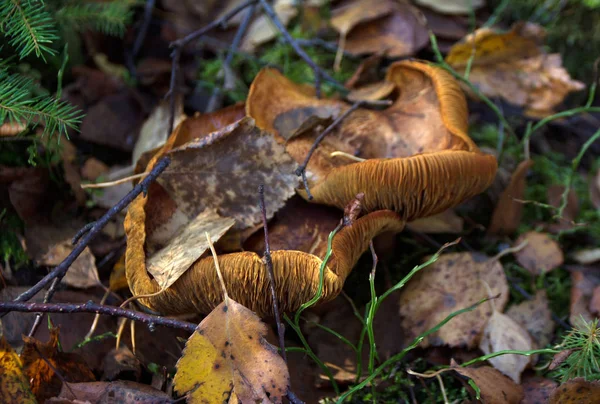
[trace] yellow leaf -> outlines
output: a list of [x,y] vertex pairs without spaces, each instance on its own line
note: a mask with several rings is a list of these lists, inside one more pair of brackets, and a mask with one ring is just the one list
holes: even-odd
[[33,394],[30,389],[28,381],[23,373],[20,360],[18,356],[7,342],[3,336],[0,339],[0,401],[4,403],[13,403],[34,404],[37,402]]
[[197,329],[188,340],[183,355],[177,363],[177,372],[174,379],[175,390],[180,394],[188,393],[188,403],[194,403],[253,402],[280,402],[287,392],[289,383],[289,374],[286,364],[278,354],[276,349],[266,341],[267,328],[253,312],[233,300],[226,297],[224,301],[211,312],[199,325]]

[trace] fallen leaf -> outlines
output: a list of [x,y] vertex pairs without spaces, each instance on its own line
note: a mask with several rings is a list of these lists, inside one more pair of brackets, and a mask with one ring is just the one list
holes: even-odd
[[111,291],[117,291],[128,287],[126,276],[125,263],[125,255],[123,254],[114,265],[109,278],[109,287]]
[[521,235],[515,242],[515,246],[520,245],[527,240],[527,244],[522,248],[514,253],[517,262],[532,274],[537,275],[548,272],[558,267],[563,264],[564,260],[563,252],[557,242],[550,238],[548,234],[531,231]]
[[45,198],[47,192],[50,186],[49,172],[47,168],[37,167],[11,167],[0,165],[0,185],[7,187],[10,202],[19,217],[26,225],[36,223],[45,216],[43,211],[48,202]]
[[556,369],[562,365],[573,353],[577,351],[574,347],[570,349],[566,349],[561,351],[554,355],[552,360],[549,366],[548,365],[548,370],[552,370]]
[[586,265],[591,264],[600,260],[600,248],[593,248],[589,249],[585,249],[574,252],[571,256],[574,260],[580,264]]
[[74,196],[79,206],[84,206],[87,199],[85,191],[81,187],[81,176],[80,174],[76,147],[67,139],[61,142],[61,150],[60,152],[65,180],[69,185]]
[[[101,284],[98,272],[96,267],[95,258],[89,247],[85,247],[82,253],[80,254],[69,268],[62,281],[71,287],[83,289],[90,288]],[[59,242],[52,246],[38,261],[38,265],[57,266],[73,251],[74,247],[70,239]]]
[[133,378],[134,380],[139,381],[141,374],[141,364],[139,360],[128,347],[122,347],[120,348],[111,350],[105,357],[102,365],[103,371],[102,379],[111,381],[119,378],[131,380]]
[[[319,369],[311,358],[302,352],[293,352],[287,352],[288,365],[291,385],[296,396],[306,403],[316,403],[326,398],[334,398],[336,395],[332,387],[317,387],[318,383],[317,378],[319,373]],[[293,346],[296,342],[287,341],[286,346]]]
[[13,136],[17,135],[22,132],[27,128],[23,123],[19,122],[5,122],[1,124],[0,125],[0,137],[8,136]]
[[344,84],[345,87],[351,90],[380,81],[379,68],[386,52],[377,52],[370,56],[363,59],[358,66],[353,74]]
[[477,10],[485,5],[485,0],[453,0],[449,1],[445,0],[416,0],[415,3],[421,6],[424,6],[443,14],[468,14]]
[[459,234],[463,232],[464,220],[455,213],[451,208],[441,213],[431,216],[415,220],[407,224],[407,228],[411,230],[428,234],[439,234],[443,233],[452,234]]
[[[567,71],[563,67],[560,53],[547,55],[542,52],[541,43],[544,37],[543,29],[532,23],[516,23],[509,32],[498,32],[488,28],[479,29],[451,49],[446,58],[449,64],[462,73],[471,57],[473,47],[475,56],[472,61],[469,79],[484,94],[489,97],[500,97],[512,104],[525,108],[525,114],[534,117],[542,117],[552,114],[556,106],[571,92],[585,89],[584,83],[571,79]],[[468,88],[466,92],[475,97]]]
[[[573,226],[572,222],[575,221],[579,213],[579,203],[577,194],[574,189],[570,189],[567,194],[567,204],[563,211],[561,221],[558,225],[557,230],[562,230],[572,228]],[[565,185],[551,185],[547,190],[547,196],[548,204],[558,209],[562,203],[562,197],[565,190]]]
[[119,380],[120,381],[108,382],[65,383],[57,397],[70,400],[79,400],[74,402],[78,404],[83,403],[87,403],[110,404],[114,403],[133,404],[164,404],[172,401],[170,396],[163,392],[147,385],[131,381]]
[[593,403],[598,402],[598,397],[600,397],[600,381],[587,381],[582,378],[575,378],[563,383],[556,388],[550,396],[549,403],[552,404],[564,404],[587,403]]
[[[100,189],[99,192],[92,193],[92,200],[95,205],[107,209],[109,209],[119,201],[129,192],[133,189],[133,184],[130,180],[116,185]],[[108,171],[104,173],[103,180],[107,182],[119,180],[130,176],[133,174],[131,166],[112,165]]]
[[[505,350],[516,350],[527,351],[533,349],[533,343],[531,337],[525,329],[519,324],[508,316],[495,310],[484,330],[483,336],[479,344],[479,348],[486,354],[492,353]],[[521,374],[524,370],[531,362],[531,357],[527,356],[512,354],[507,354],[488,359],[492,366],[508,376],[518,384],[521,380]]]
[[[428,44],[429,39],[425,22],[417,8],[405,2],[384,2],[392,4],[391,12],[383,13],[379,18],[371,19],[352,27],[346,36],[344,50],[354,55],[369,54],[384,51],[391,58],[413,55]],[[364,1],[370,4],[362,7],[360,11],[364,14],[366,10],[376,7],[381,10],[383,1]]]
[[245,118],[201,139],[193,140],[170,152],[171,164],[160,177],[158,181],[176,202],[178,208],[189,217],[193,217],[208,208],[217,209],[219,216],[235,218],[235,228],[242,229],[261,222],[260,210],[256,202],[258,185],[264,184],[267,190],[274,190],[266,200],[266,208],[268,219],[275,213],[294,192],[298,179],[294,172],[296,165],[286,152],[283,146],[279,145],[271,135],[257,128],[252,118]]
[[86,179],[91,181],[95,181],[99,177],[105,174],[109,169],[108,165],[93,157],[91,157],[86,160],[81,168],[82,177]]
[[491,404],[516,404],[520,403],[523,396],[523,388],[497,370],[488,366],[484,366],[476,368],[460,367],[455,362],[451,364],[451,369],[461,375],[469,378],[477,385],[480,391],[482,403]]
[[[31,337],[23,336],[25,344],[22,351],[21,356],[24,372],[30,382],[31,389],[35,396],[40,401],[56,396],[60,391],[62,383],[61,376],[65,381],[72,382],[87,382],[95,380],[95,376],[84,361],[76,354],[72,353],[60,352],[58,346],[59,328],[54,328],[50,330],[50,339],[47,343],[43,343]],[[60,373],[61,377],[56,373]]]
[[35,404],[37,401],[29,386],[28,378],[24,375],[19,357],[14,351],[3,336],[0,336],[0,400],[5,403],[12,403]]
[[536,348],[543,348],[550,344],[554,332],[555,324],[552,318],[552,314],[549,308],[548,301],[545,290],[540,290],[535,295],[534,300],[526,300],[519,304],[510,307],[505,314],[526,329],[536,343]]
[[521,403],[525,404],[532,403],[548,403],[551,394],[558,385],[558,383],[553,380],[536,376],[532,377],[524,378],[522,384],[524,395]]
[[[251,53],[259,46],[272,40],[277,37],[280,33],[265,13],[261,13],[249,26],[240,46],[240,50]],[[298,14],[298,9],[293,0],[276,0],[272,5],[273,10],[283,25],[287,26],[291,20]]]
[[219,305],[199,324],[197,329],[188,340],[182,356],[177,363],[177,371],[174,378],[175,391],[181,394],[188,393],[188,403],[219,403],[225,400],[237,400],[241,402],[270,402],[281,403],[288,390],[289,382],[289,375],[287,367],[276,348],[266,341],[267,328],[253,312],[226,296],[225,300]]
[[516,231],[521,222],[523,208],[523,204],[514,199],[523,199],[524,194],[527,183],[526,178],[529,170],[534,164],[533,160],[525,160],[519,164],[513,173],[507,186],[502,193],[493,212],[491,221],[487,233],[495,235],[510,235]]
[[344,3],[331,11],[330,25],[343,36],[346,36],[350,30],[360,23],[366,22],[390,14],[394,7],[394,1],[388,0],[379,1],[367,0],[359,0]]
[[582,318],[588,322],[593,320],[595,316],[590,311],[590,305],[594,296],[595,290],[600,284],[600,274],[593,268],[582,270],[576,270],[571,272],[571,279],[572,283],[570,301],[570,313],[569,320],[570,324],[575,325],[579,324]]
[[[209,245],[206,240],[205,232],[209,233],[213,244],[236,223],[234,219],[221,217],[215,211],[208,209],[174,231],[175,235],[167,234],[171,237],[159,251],[153,251],[151,256],[146,261],[147,269],[158,283],[161,289],[165,289],[172,285],[189,267],[209,249]],[[154,232],[155,242],[157,236]]]
[[[453,312],[470,306],[485,297],[500,295],[493,302],[497,310],[502,310],[508,299],[508,286],[502,265],[497,261],[478,253],[450,253],[441,255],[438,261],[417,273],[402,291],[399,299],[400,313],[403,318],[402,327],[406,330],[409,341],[433,327]],[[424,339],[421,346],[438,345],[448,345],[452,347],[467,347],[471,348],[476,346],[492,313],[489,303],[484,303],[472,311],[453,318],[450,326],[443,327],[435,333]]]
[[381,81],[375,83],[363,86],[353,90],[347,95],[347,99],[352,102],[363,101],[375,101],[382,100],[390,96],[395,89],[395,85],[387,81]]
[[590,299],[589,309],[591,313],[597,315],[595,316],[600,316],[600,285],[599,285],[595,287],[593,291],[591,301]]

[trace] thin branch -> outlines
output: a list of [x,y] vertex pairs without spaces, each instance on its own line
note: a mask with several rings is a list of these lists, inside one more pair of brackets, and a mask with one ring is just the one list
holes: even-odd
[[0,312],[25,312],[29,313],[33,312],[54,313],[93,313],[131,319],[146,324],[151,327],[157,325],[194,332],[198,324],[196,324],[170,318],[151,315],[135,311],[112,306],[101,305],[90,301],[78,304],[56,303],[33,303],[10,301],[12,302],[0,302]]
[[137,33],[134,43],[130,51],[126,51],[125,57],[127,66],[132,76],[135,78],[137,77],[137,70],[135,64],[135,60],[142,46],[147,34],[150,24],[152,18],[152,14],[155,4],[155,0],[146,0],[142,21],[140,28]]
[[270,287],[273,305],[274,315],[277,326],[281,355],[285,362],[287,363],[287,359],[284,340],[285,330],[284,324],[281,322],[278,299],[276,294],[274,273],[270,248],[270,244],[268,231],[266,209],[264,199],[264,185],[260,184],[258,188],[260,208],[261,210],[264,230],[265,246],[264,258],[270,283]]
[[113,217],[127,206],[142,192],[147,193],[148,186],[165,170],[170,163],[169,157],[163,157],[154,167],[147,177],[139,183],[124,197],[114,206],[110,209],[100,218],[75,247],[73,250],[65,259],[40,281],[15,299],[15,302],[23,302],[29,300],[56,278],[62,279],[71,265],[75,260]]
[[320,98],[321,93],[320,89],[321,85],[321,79],[324,79],[333,84],[340,90],[347,90],[344,86],[317,65],[310,57],[300,46],[287,30],[267,0],[260,0],[260,3],[264,11],[272,22],[280,32],[285,40],[294,50],[297,55],[305,61],[314,72],[315,83],[315,87],[317,98]]
[[[234,57],[245,34],[252,20],[256,7],[256,3],[253,3],[247,11],[241,23],[229,48],[226,56],[218,75],[223,75],[223,87],[225,88],[227,84],[227,74]],[[222,94],[221,88],[216,86],[213,91],[209,100],[206,112],[212,112],[219,108],[222,102],[221,94]]]
[[[43,303],[49,303],[52,298],[55,291],[59,283],[59,279],[55,278],[52,283],[47,292],[44,298]],[[35,333],[42,321],[43,313],[39,312],[36,315],[34,322],[28,336],[32,337]]]

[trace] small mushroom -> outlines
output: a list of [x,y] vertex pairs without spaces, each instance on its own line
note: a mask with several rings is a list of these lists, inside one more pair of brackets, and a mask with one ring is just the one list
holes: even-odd
[[[341,229],[335,236],[332,243],[332,254],[323,273],[323,291],[320,302],[331,300],[339,294],[346,278],[373,237],[385,231],[400,232],[405,224],[396,213],[389,211],[377,211],[359,218],[352,224]],[[208,313],[221,302],[223,298],[212,256],[206,256],[199,259],[171,286],[158,295],[139,300],[153,310],[166,314],[193,313]],[[218,256],[220,268],[230,297],[263,317],[272,315],[272,303],[269,291],[269,280],[264,260],[255,252],[238,252]],[[319,283],[322,259],[310,253],[291,250],[278,250],[271,253],[277,294],[281,309],[286,312],[295,311],[303,304],[315,296]],[[126,272],[131,291],[135,295],[145,295],[159,292],[159,284],[147,273],[145,244],[146,236],[146,198],[140,196],[130,205],[125,222],[125,229],[128,239],[126,254]]]
[[[360,108],[352,113],[319,145],[307,168],[307,177],[314,202],[342,208],[356,193],[365,193],[363,207],[365,211],[392,210],[408,221],[442,212],[485,190],[493,181],[497,168],[497,162],[494,156],[482,153],[468,135],[468,112],[465,97],[456,80],[444,70],[421,61],[401,61],[393,64],[388,68],[386,80],[396,85],[399,94],[391,106],[381,111]],[[255,119],[257,126],[276,135],[293,158],[301,164],[319,132],[315,130],[285,141],[288,128],[300,125],[293,119],[303,119],[307,110],[322,108],[342,113],[350,108],[349,104],[333,99],[316,100],[313,91],[305,86],[294,84],[273,68],[262,69],[252,85],[246,104],[247,114]],[[367,159],[361,162],[341,157],[332,157],[331,152],[337,150]],[[307,192],[301,188],[298,193],[306,198]]]

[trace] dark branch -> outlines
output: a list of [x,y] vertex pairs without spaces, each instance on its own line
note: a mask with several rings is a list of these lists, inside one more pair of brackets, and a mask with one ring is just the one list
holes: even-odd
[[147,193],[148,186],[163,172],[170,163],[169,157],[163,157],[154,167],[148,175],[114,206],[103,215],[86,234],[65,259],[40,281],[15,299],[15,302],[21,302],[28,301],[51,282],[54,278],[62,279],[71,265],[96,236],[99,234],[102,229],[113,217],[127,206],[142,192]]
[[[49,303],[53,296],[59,283],[60,283],[60,278],[55,278],[52,283],[47,292],[44,298],[43,303]],[[41,323],[43,317],[43,313],[37,312],[34,322],[28,336],[32,337]]]
[[0,302],[0,312],[20,312],[67,313],[93,313],[131,319],[151,326],[158,325],[194,332],[197,326],[196,324],[170,318],[155,316],[135,311],[112,306],[107,306],[98,304],[91,301],[79,304],[55,303],[36,303],[16,302]]
[[283,36],[285,40],[293,49],[298,56],[304,60],[314,72],[315,82],[315,87],[317,98],[320,98],[320,94],[321,80],[322,78],[335,85],[339,90],[347,90],[345,87],[317,65],[310,57],[300,46],[287,30],[267,0],[260,0],[261,5],[266,14]]
[[286,355],[284,338],[285,332],[285,328],[280,317],[279,304],[277,299],[274,274],[271,254],[269,237],[267,223],[267,218],[264,197],[264,185],[260,184],[258,189],[260,206],[264,230],[265,246],[264,258],[266,265],[270,283],[270,288],[272,297],[274,316],[276,321],[281,353],[281,355],[287,364],[287,357]]
[[155,3],[155,0],[146,0],[142,21],[140,28],[137,33],[134,43],[130,51],[126,51],[125,57],[127,66],[131,74],[135,78],[137,78],[137,72],[135,64],[135,60],[146,37],[150,24]]

